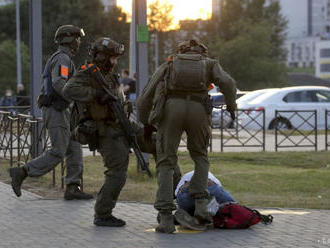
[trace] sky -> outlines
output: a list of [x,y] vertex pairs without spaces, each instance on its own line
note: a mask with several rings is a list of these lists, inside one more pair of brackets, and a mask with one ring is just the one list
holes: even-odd
[[[161,3],[166,2],[173,5],[173,8],[172,13],[174,17],[174,25],[178,24],[179,20],[190,19],[206,19],[210,18],[212,10],[212,0],[160,0]],[[125,12],[131,13],[132,0],[117,0],[117,5],[121,7],[122,7]],[[148,5],[156,0],[147,0]]]

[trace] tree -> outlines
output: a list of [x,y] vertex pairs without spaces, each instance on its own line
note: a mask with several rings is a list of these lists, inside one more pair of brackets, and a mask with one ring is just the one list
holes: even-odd
[[[43,1],[42,10],[42,17],[43,57],[44,64],[47,59],[58,47],[54,42],[54,35],[56,30],[60,25],[71,24],[83,27],[87,35],[82,41],[82,46],[79,52],[75,58],[76,65],[83,63],[87,56],[89,44],[95,39],[102,36],[109,36],[115,40],[124,43],[128,48],[129,40],[129,25],[126,21],[126,15],[120,8],[114,7],[108,12],[105,12],[102,4],[100,0],[72,0],[68,1]],[[0,42],[8,39],[12,40],[16,40],[15,11],[15,3],[0,7]],[[21,25],[21,36],[24,43],[29,44],[29,0],[20,0]],[[121,63],[128,66],[128,56],[126,53]]]
[[260,88],[275,87],[279,87],[285,85],[287,80],[287,69],[285,63],[286,53],[283,47],[285,36],[284,32],[286,27],[287,21],[280,15],[280,5],[276,2],[266,5],[264,0],[225,0],[222,5],[219,22],[215,25],[214,20],[210,21],[209,28],[215,30],[218,37],[212,35],[205,38],[210,46],[210,54],[220,58],[220,63],[238,82],[239,89],[247,89],[251,90]]
[[165,32],[169,30],[173,23],[173,17],[171,14],[172,8],[173,10],[173,5],[166,3],[162,4],[157,0],[148,6],[148,21],[149,29],[154,38],[154,51],[151,50],[149,53],[149,58],[153,58],[155,63],[154,64],[154,69],[158,68],[159,60],[164,60],[164,52]]
[[[0,42],[8,40],[16,40],[16,7],[14,3],[6,5],[0,7]],[[29,1],[27,0],[23,0],[21,1],[20,2],[20,11],[21,37],[22,41],[26,44],[29,44]]]
[[[243,18],[244,14],[244,10],[242,2],[242,0],[236,0],[226,1],[226,0],[221,2],[221,11],[219,21],[219,25],[216,27],[218,28],[216,34],[219,35],[222,39],[226,40],[230,40],[237,36],[237,31],[232,29],[233,24],[242,18]],[[218,20],[213,20],[216,21]]]
[[212,46],[210,48],[211,55],[220,57],[220,64],[237,80],[239,89],[250,90],[272,87],[280,87],[284,85],[286,78],[286,69],[285,65],[270,57],[269,54],[272,48],[272,44],[269,41],[271,34],[268,24],[260,24],[256,26],[252,24],[246,23],[241,25],[242,31],[242,35],[238,36],[230,41],[219,40]]
[[280,6],[279,2],[274,2],[266,8],[265,11],[264,15],[267,21],[271,24],[272,32],[271,37],[271,41],[273,45],[271,53],[271,56],[278,59],[280,61],[285,61],[286,59],[287,54],[285,50],[284,48],[283,50],[283,45],[286,37],[285,34],[288,22],[281,14],[280,11]]
[[165,2],[161,4],[159,0],[156,0],[148,6],[148,22],[149,28],[151,31],[155,31],[164,32],[169,30],[173,23],[173,17],[171,14],[173,7],[174,6]]
[[[6,89],[10,89],[15,90],[17,81],[16,66],[16,42],[11,40],[7,40],[0,43],[0,58],[2,58],[0,61],[0,72],[1,70],[0,79],[0,95],[3,95]],[[23,43],[21,43],[22,67],[22,82],[28,90],[29,74],[29,63],[30,65],[29,56],[29,51],[27,46]]]

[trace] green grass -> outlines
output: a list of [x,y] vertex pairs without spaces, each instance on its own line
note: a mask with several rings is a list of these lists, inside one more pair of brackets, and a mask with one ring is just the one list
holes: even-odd
[[[210,170],[219,178],[225,188],[241,203],[249,206],[260,207],[316,208],[321,209],[330,209],[330,152],[281,152],[275,153],[265,152],[251,153],[245,152],[243,153],[213,153],[209,154],[209,159],[211,166]],[[157,185],[156,178],[149,179],[147,175],[138,173],[135,164],[135,158],[131,156],[127,182],[121,193],[120,200],[153,203],[156,193]],[[97,193],[103,182],[103,170],[102,159],[99,157],[85,157],[84,189],[89,192]],[[39,179],[30,178],[24,183],[24,187],[47,197],[57,197],[63,194],[60,188],[59,177],[57,179],[57,185],[54,189],[51,184],[51,173]],[[193,167],[193,163],[188,154],[189,153],[179,153],[179,162],[183,173],[190,171]],[[9,167],[8,162],[0,161],[0,180],[9,182],[8,176],[5,169]],[[151,160],[151,168],[154,175],[155,173],[155,164]],[[59,176],[59,168],[57,174]]]
[[313,67],[304,67],[300,68],[289,68],[289,72],[304,73],[314,75],[315,73],[315,68]]

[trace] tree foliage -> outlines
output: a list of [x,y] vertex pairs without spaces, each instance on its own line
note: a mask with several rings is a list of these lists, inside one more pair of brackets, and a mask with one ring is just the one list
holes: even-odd
[[[16,42],[11,40],[5,40],[0,43],[0,58],[2,58],[0,61],[0,68],[1,72],[0,77],[0,95],[3,95],[6,89],[11,89],[15,91],[17,82],[16,79],[16,72],[17,68],[16,61]],[[28,47],[23,43],[21,43],[22,67],[22,83],[26,86],[29,81],[29,56]]]
[[[121,9],[116,7],[112,8],[108,12],[104,12],[104,8],[100,0],[70,0],[66,1],[42,1],[42,17],[43,61],[45,63],[48,57],[58,48],[54,41],[54,35],[56,30],[60,25],[71,24],[84,28],[86,36],[82,41],[81,48],[75,59],[76,66],[82,64],[87,57],[89,44],[95,39],[102,36],[108,36],[115,40],[124,44],[126,48],[129,47],[129,26],[126,15]],[[16,19],[15,4],[11,4],[0,7],[0,41],[1,45],[0,50],[0,57],[5,59],[0,60],[0,71],[2,71],[0,78],[0,94],[2,94],[4,89],[9,87],[14,88],[16,81],[16,47],[15,43],[16,37]],[[29,56],[28,47],[23,44],[29,44],[29,0],[22,0],[20,3],[20,17],[21,29],[22,49],[22,56],[23,80],[24,84],[29,84]],[[128,51],[120,61],[120,67],[127,67],[128,63]]]
[[[197,38],[206,43],[209,48],[209,52],[211,56],[219,59],[221,64],[236,80],[240,89],[245,89],[250,90],[268,87],[280,87],[285,85],[287,80],[287,69],[285,64],[286,56],[286,52],[283,47],[287,22],[280,13],[280,6],[278,2],[266,4],[266,0],[223,0],[222,2],[220,15],[213,17],[210,21],[200,20],[188,20],[181,22],[179,30],[173,30],[162,33],[162,54],[161,58],[164,62],[166,55],[176,50],[178,42],[186,39]],[[156,7],[153,11],[159,11]]]
[[168,33],[166,42],[168,51],[174,51],[178,42],[185,39],[198,38],[209,47],[209,52],[211,56],[219,59],[221,64],[238,82],[239,89],[247,89],[251,90],[260,88],[271,87],[280,87],[286,84],[287,78],[287,69],[285,64],[286,56],[286,52],[283,46],[287,22],[280,13],[280,6],[277,1],[267,5],[264,0],[223,0],[222,2],[220,15],[213,17],[210,21],[200,20],[194,20],[182,22],[178,31],[172,31]]
[[[200,20],[182,22],[179,30],[170,30],[173,19],[171,15],[172,6],[166,3],[162,4],[158,1],[151,4],[148,11],[149,27],[151,32],[157,31],[159,43],[159,62],[163,62],[170,53],[174,52],[179,41],[195,37],[208,44],[210,56],[219,58],[222,65],[239,83],[239,89],[251,89],[281,86],[286,82],[286,67],[283,62],[286,58],[286,53],[282,46],[285,38],[286,21],[280,13],[280,4],[276,1],[266,5],[266,0],[223,0],[220,15],[208,21]],[[43,49],[43,63],[56,49],[56,45],[53,40],[56,29],[62,24],[72,24],[83,27],[87,35],[84,39],[79,53],[75,59],[76,65],[83,63],[87,55],[89,43],[99,36],[108,36],[122,43],[129,48],[129,25],[126,14],[119,8],[115,7],[108,12],[104,12],[103,6],[100,0],[71,0],[51,1],[45,0],[42,7]],[[15,10],[15,4],[11,4],[0,7],[0,43],[9,40],[16,41]],[[24,43],[29,45],[29,0],[20,0],[21,22],[21,36]],[[149,46],[149,64],[153,66],[154,46],[150,41]],[[128,67],[128,51],[120,61],[120,68]],[[0,71],[8,71],[1,62]],[[17,61],[12,54],[13,68],[17,68],[13,61]],[[151,73],[154,68],[150,65]]]
[[[149,44],[149,72],[152,73],[156,68],[156,64],[162,63],[165,58],[166,49],[165,47],[168,39],[167,34],[173,24],[173,17],[171,14],[172,8],[173,10],[173,5],[165,2],[161,3],[157,0],[148,5],[148,24],[149,30],[151,34],[151,38]],[[158,50],[158,58],[156,55],[156,50]]]
[[[60,25],[69,24],[80,26],[85,30],[86,36],[82,41],[82,45],[80,50],[75,59],[76,65],[83,63],[87,56],[89,43],[99,37],[108,36],[117,41],[123,43],[127,48],[129,45],[129,24],[125,13],[120,8],[116,7],[112,8],[106,13],[100,0],[88,0],[48,1],[42,1],[42,23],[43,55],[43,62],[45,63],[47,59],[58,47],[54,42],[54,35],[56,30]],[[0,7],[0,42],[6,40],[16,40],[15,4],[10,4]],[[25,44],[29,44],[29,0],[20,0],[21,28],[21,34],[22,40]],[[123,57],[120,62],[123,66],[128,65],[128,52]]]
[[284,64],[279,62],[270,55],[272,48],[272,43],[269,41],[270,37],[269,26],[265,24],[256,26],[248,23],[241,23],[242,34],[228,41],[223,40],[219,40],[210,46],[210,54],[220,58],[220,64],[237,80],[239,89],[249,90],[272,87],[281,87],[285,81],[286,72],[286,68]]
[[220,62],[227,71],[238,81],[238,85],[240,89],[254,89],[270,87],[279,87],[285,85],[287,78],[287,70],[285,65],[286,53],[283,47],[283,43],[285,38],[285,31],[287,23],[280,13],[280,7],[278,2],[274,2],[268,5],[265,4],[265,0],[226,0],[222,2],[219,22],[215,21],[209,24],[219,36],[206,37],[210,46],[210,53],[214,56],[220,58]]
[[148,6],[148,21],[149,29],[152,31],[164,32],[169,30],[173,23],[173,17],[171,14],[172,8],[173,10],[173,5],[166,3],[167,2],[162,3],[161,4],[159,0],[156,0]]

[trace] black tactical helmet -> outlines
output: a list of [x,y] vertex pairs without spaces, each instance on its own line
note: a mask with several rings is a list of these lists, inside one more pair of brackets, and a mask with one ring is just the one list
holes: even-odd
[[107,37],[102,37],[100,38],[99,38],[93,43],[92,44],[89,52],[93,62],[104,71],[107,72],[112,69],[115,65],[111,63],[110,58],[110,57],[114,56],[116,57],[124,54],[124,45],[120,44],[113,40]]
[[190,39],[192,40],[187,40],[182,42],[178,44],[177,53],[185,53],[190,51],[194,51],[203,54],[207,54],[208,50],[207,47],[196,39]]
[[78,37],[84,37],[85,35],[84,30],[76,26],[72,25],[61,25],[56,31],[54,39],[56,43],[61,44],[66,44],[71,43]]
[[119,56],[124,54],[124,45],[120,44],[113,40],[107,37],[101,37],[96,40],[91,46],[90,51],[90,55],[92,56],[93,60],[103,60],[110,56]]

